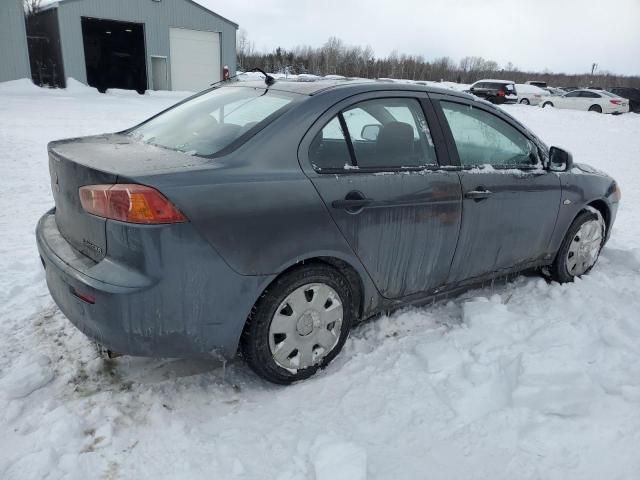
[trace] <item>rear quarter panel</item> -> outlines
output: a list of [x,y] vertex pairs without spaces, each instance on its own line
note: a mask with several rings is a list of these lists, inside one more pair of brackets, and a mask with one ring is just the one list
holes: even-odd
[[366,304],[374,305],[379,295],[363,267],[336,226],[314,187],[302,171],[298,162],[297,152],[300,139],[318,115],[318,109],[325,108],[328,97],[320,102],[313,98],[302,103],[259,132],[249,141],[227,156],[212,160],[207,167],[175,172],[169,175],[135,177],[130,180],[158,188],[187,216],[197,230],[221,256],[233,270],[243,275],[277,275],[289,267],[314,257],[334,257],[349,263],[360,275],[365,293]]

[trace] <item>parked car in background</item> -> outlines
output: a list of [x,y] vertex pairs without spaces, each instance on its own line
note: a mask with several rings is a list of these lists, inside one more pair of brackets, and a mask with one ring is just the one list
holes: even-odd
[[299,82],[231,82],[200,93],[125,132],[51,142],[48,147],[51,184],[55,205],[37,224],[37,242],[51,295],[64,314],[88,336],[112,352],[141,356],[233,358],[238,350],[255,373],[272,382],[286,384],[309,377],[337,356],[355,322],[394,308],[427,302],[524,269],[543,268],[555,281],[568,282],[592,269],[614,223],[621,194],[614,179],[574,161],[568,151],[546,146],[536,135],[501,109],[466,94],[446,89],[398,83],[337,81]]
[[547,91],[534,85],[530,84],[516,84],[516,88],[518,101],[521,104],[537,106],[546,97],[550,95]]
[[518,99],[516,87],[513,81],[487,79],[479,80],[470,86],[469,93],[495,104],[516,103]]
[[548,92],[550,95],[555,96],[560,96],[566,94],[564,93],[568,93],[566,91],[559,88],[553,87],[547,87],[543,89]]
[[541,81],[526,81],[525,84],[530,85],[537,86],[535,87],[543,88],[547,87],[547,82]]
[[616,87],[609,90],[612,91],[611,92],[625,99],[629,100],[629,105],[631,113],[632,112],[640,113],[640,88],[622,87]]
[[556,97],[545,98],[541,104],[542,107],[552,107],[596,112],[617,114],[629,112],[629,101],[614,94],[603,90],[582,89],[569,92],[562,96]]

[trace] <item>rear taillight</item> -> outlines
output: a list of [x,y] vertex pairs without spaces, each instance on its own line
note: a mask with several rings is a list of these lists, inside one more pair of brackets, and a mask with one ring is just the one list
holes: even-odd
[[505,91],[501,90],[498,90],[497,95],[498,96],[502,97],[506,96],[506,95]]
[[80,200],[83,208],[86,212],[97,216],[129,223],[144,224],[161,224],[182,223],[187,221],[186,217],[168,200],[159,192],[151,187],[135,184],[116,184],[112,185],[92,185],[84,186],[79,189]]
[[615,104],[613,105],[618,105],[622,104],[623,100],[619,99],[610,99],[610,103]]

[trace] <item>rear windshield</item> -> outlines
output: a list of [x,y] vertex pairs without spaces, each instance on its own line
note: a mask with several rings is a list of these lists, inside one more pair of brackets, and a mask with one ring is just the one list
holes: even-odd
[[231,145],[234,141],[259,129],[284,111],[299,95],[278,91],[259,89],[248,87],[221,87],[195,97],[165,112],[128,132],[132,136],[140,141],[193,155],[204,156],[211,156]]

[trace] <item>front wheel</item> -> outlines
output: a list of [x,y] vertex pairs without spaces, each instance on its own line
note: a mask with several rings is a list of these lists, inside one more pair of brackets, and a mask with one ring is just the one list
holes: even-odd
[[524,99],[520,100],[520,103],[525,105],[529,105],[530,103],[530,101],[526,98],[522,98]]
[[328,364],[341,350],[348,335],[355,313],[353,297],[349,283],[341,273],[330,266],[320,265],[310,265],[292,271],[279,278],[267,289],[258,302],[244,330],[241,341],[241,352],[249,366],[262,378],[277,384],[289,384],[309,377]]
[[605,239],[605,225],[601,216],[593,211],[585,210],[575,219],[565,237],[550,270],[551,277],[561,283],[571,282],[576,278],[588,273],[596,263]]

